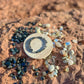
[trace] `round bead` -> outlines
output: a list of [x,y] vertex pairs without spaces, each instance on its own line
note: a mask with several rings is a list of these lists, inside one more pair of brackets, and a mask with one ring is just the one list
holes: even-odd
[[55,67],[54,65],[50,65],[48,69],[49,69],[50,72],[54,71]]

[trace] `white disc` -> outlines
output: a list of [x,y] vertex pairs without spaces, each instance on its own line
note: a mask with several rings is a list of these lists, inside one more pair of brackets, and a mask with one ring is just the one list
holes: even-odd
[[52,41],[47,35],[38,33],[36,33],[29,35],[25,40],[23,46],[23,48],[26,54],[30,57],[36,59],[43,59],[50,55],[51,51],[52,53],[53,46],[53,42]]

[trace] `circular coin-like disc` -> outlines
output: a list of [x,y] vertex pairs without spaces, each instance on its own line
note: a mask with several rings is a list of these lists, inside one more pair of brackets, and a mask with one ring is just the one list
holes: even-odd
[[51,40],[47,35],[38,33],[36,33],[29,35],[25,40],[23,46],[23,48],[26,54],[30,57],[36,59],[44,59],[48,56],[49,56],[52,51],[53,47],[53,44]]

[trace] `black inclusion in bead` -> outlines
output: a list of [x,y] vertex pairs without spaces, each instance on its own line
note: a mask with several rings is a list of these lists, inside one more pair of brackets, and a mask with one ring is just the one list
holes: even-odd
[[46,78],[42,76],[41,79],[42,80],[44,80]]
[[49,72],[47,69],[46,73],[48,74]]
[[23,58],[23,62],[26,62],[26,58]]
[[12,62],[12,58],[9,58],[8,61]]
[[15,43],[16,41],[19,45],[20,41],[17,39],[15,39]]
[[2,61],[2,66],[5,67],[6,67],[5,62],[6,61]]
[[29,34],[25,31],[22,32],[26,35]]
[[12,63],[16,64],[16,59],[12,59]]
[[20,56],[17,60],[17,61],[21,61],[21,60]]
[[27,67],[25,66],[23,70],[25,73],[27,71]]
[[38,68],[35,68],[34,71],[38,71]]
[[18,29],[19,31],[25,28],[23,27],[19,27]]
[[13,52],[15,50],[12,48],[11,47],[10,52]]
[[14,75],[14,73],[12,73],[8,76],[13,77]]
[[26,63],[28,67],[30,63],[28,62],[26,62]]
[[33,27],[31,27],[30,29],[32,32],[33,28]]
[[40,74],[37,72],[35,72],[35,76],[38,76]]
[[21,63],[20,63],[16,65],[19,67],[17,68],[21,68]]
[[23,31],[20,31],[21,36],[23,33]]
[[20,71],[21,69],[21,67],[20,66],[16,68],[16,71]]
[[17,39],[19,37],[15,36],[14,35],[14,39]]
[[36,22],[32,22],[32,25],[36,25]]
[[15,67],[17,65],[13,64],[12,67]]
[[14,41],[16,40],[12,38],[11,41],[15,42]]
[[21,64],[22,67],[26,65],[25,64],[24,62],[22,63]]
[[13,35],[12,38],[13,40],[15,37],[15,35]]
[[18,75],[17,77],[20,81],[22,79],[22,75]]
[[19,74],[24,75],[24,71],[20,71],[22,72]]
[[24,42],[25,38],[23,38],[23,40]]
[[22,42],[22,38],[19,37],[18,39],[21,43]]
[[14,79],[18,79],[17,78],[15,75],[11,77]]
[[23,58],[21,58],[20,60],[21,64],[23,62]]
[[12,55],[15,55],[17,53],[14,51],[13,50]]
[[25,28],[26,32],[28,29],[29,28]]
[[10,61],[6,61],[5,64],[7,67],[11,65],[11,62]]
[[17,73],[19,76],[21,74],[21,70],[20,69]]
[[26,37],[26,35],[23,35],[23,37]]
[[15,52],[18,53],[19,53],[19,50],[16,48],[14,48]]
[[13,46],[15,46],[15,43],[12,43]]

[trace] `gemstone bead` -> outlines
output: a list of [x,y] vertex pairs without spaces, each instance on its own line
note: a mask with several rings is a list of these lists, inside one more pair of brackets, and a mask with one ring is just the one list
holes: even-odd
[[40,74],[37,72],[36,71],[35,76],[38,76]]
[[30,63],[28,62],[26,62],[26,63],[28,67]]
[[58,39],[53,40],[56,42],[58,42]]
[[61,26],[60,29],[61,32],[63,30],[63,26]]
[[51,78],[55,77],[54,76],[54,74],[52,73],[47,75]]
[[15,50],[12,48],[11,47],[10,52],[13,52]]
[[64,43],[68,46],[69,45],[71,45],[71,43],[69,42]]
[[38,71],[38,68],[35,68],[34,71]]
[[12,43],[13,46],[15,46],[15,43]]
[[73,60],[68,59],[70,60],[68,60],[68,65],[73,65],[74,64]]
[[14,75],[14,73],[12,73],[8,76],[13,77]]
[[49,68],[50,73],[51,72],[54,71],[55,67],[54,65],[50,65]]
[[47,69],[46,73],[48,74],[49,72]]
[[42,73],[44,77],[45,76],[46,76],[47,73],[45,71]]
[[17,53],[14,51],[13,50],[12,55],[15,55]]
[[6,67],[5,62],[6,61],[2,61],[2,66],[5,67]]
[[23,71],[26,72],[27,71],[27,67],[24,67]]
[[42,75],[41,80],[45,80],[45,76],[44,78]]
[[12,79],[16,79],[18,78],[14,75],[13,77],[12,75]]
[[23,61],[21,64],[22,67],[26,65]]
[[55,42],[56,47],[62,47],[61,43],[59,42]]
[[20,81],[22,79],[22,75],[18,75],[17,77]]
[[36,22],[32,22],[32,25],[36,25]]
[[11,62],[10,61],[6,61],[5,64],[7,67],[11,65]]
[[12,67],[15,67],[17,65],[13,64]]
[[14,48],[15,52],[18,53],[19,53],[19,50],[16,48]]

